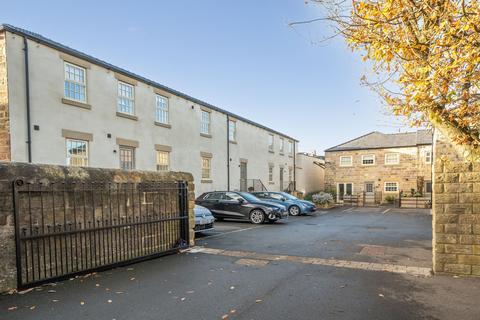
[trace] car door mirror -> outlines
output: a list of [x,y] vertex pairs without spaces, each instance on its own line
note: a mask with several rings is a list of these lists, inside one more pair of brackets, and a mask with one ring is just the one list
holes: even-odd
[[287,200],[284,196],[283,198],[282,196],[281,201],[285,202]]

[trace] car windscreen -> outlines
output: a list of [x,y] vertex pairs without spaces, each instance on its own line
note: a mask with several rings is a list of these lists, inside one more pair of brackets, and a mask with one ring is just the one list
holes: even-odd
[[281,193],[282,196],[289,200],[297,200],[299,199],[287,193]]
[[241,193],[237,193],[246,200],[251,202],[254,201],[252,202],[256,201],[259,201],[259,199],[253,195],[249,193],[243,192],[239,192]]

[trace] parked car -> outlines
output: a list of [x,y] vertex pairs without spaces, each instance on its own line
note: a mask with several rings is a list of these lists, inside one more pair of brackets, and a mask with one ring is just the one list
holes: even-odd
[[207,208],[197,205],[196,204],[194,208],[195,220],[195,233],[214,230],[214,221],[215,219],[211,212]]
[[272,223],[280,219],[287,218],[288,216],[288,212],[285,206],[271,202],[263,201],[251,194],[246,192],[231,192],[223,191],[219,192],[208,192],[203,194],[195,200],[196,204],[207,208],[212,211],[213,216],[219,220],[226,219],[224,218],[232,219],[249,220],[255,224],[261,224],[265,222],[269,222]]
[[309,201],[301,200],[287,193],[283,192],[254,192],[252,194],[262,200],[277,203],[282,205],[286,207],[290,215],[295,216],[302,214],[306,214],[317,211],[317,209],[315,204]]

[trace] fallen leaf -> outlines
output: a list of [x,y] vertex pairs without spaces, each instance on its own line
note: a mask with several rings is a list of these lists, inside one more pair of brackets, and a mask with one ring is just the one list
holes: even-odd
[[9,311],[13,311],[18,309],[18,307],[16,306],[11,306],[13,307],[9,307],[8,310]]
[[100,283],[99,285],[98,283],[94,286],[99,287],[100,287]]
[[58,302],[60,301],[56,299],[55,299],[51,301],[55,303]]
[[129,279],[131,280],[129,281],[134,281],[135,279],[135,277],[133,277]]
[[111,303],[112,303],[112,300],[109,300],[106,302]]
[[36,306],[32,306],[28,309],[32,310],[36,309]]
[[385,296],[383,294],[379,294],[379,296],[383,298]]
[[236,287],[232,286],[231,285],[230,290],[234,290],[235,288]]
[[49,290],[46,292],[51,293],[56,293],[56,290]]
[[181,301],[185,301],[186,299],[187,298],[183,297],[182,296]]
[[229,315],[227,314],[226,314],[222,316],[222,320],[228,319]]
[[261,303],[264,301],[259,299],[254,302],[258,303],[256,304]]
[[235,308],[234,310],[233,308],[230,312],[230,314],[235,314],[236,312]]
[[121,291],[117,291],[116,294],[123,294],[125,293]]
[[80,305],[84,306],[82,305],[85,305],[85,303],[86,302],[82,301],[81,300]]
[[185,292],[188,294],[192,294],[196,292],[192,290],[190,291]]
[[344,285],[340,286],[340,288],[344,288],[348,286],[347,285]]

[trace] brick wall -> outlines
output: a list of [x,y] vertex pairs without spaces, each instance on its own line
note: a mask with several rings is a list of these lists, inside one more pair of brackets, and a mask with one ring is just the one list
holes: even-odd
[[[63,181],[80,183],[99,182],[110,183],[135,182],[176,181],[188,181],[190,245],[194,245],[194,231],[195,221],[193,212],[194,204],[194,189],[193,178],[191,174],[174,172],[163,173],[142,171],[127,171],[108,169],[86,168],[80,168],[46,165],[35,165],[16,163],[0,163],[0,216],[0,292],[15,289],[17,284],[16,273],[16,257],[12,189],[12,181],[17,178],[21,178],[26,181],[40,181],[44,184]],[[163,203],[161,208],[174,208],[178,197],[171,196],[165,199],[171,199],[173,204]],[[46,211],[45,220],[51,219]],[[62,206],[60,201],[56,201],[57,205]],[[43,202],[45,209],[49,206]]]
[[[364,191],[365,182],[373,182],[377,192],[383,192],[384,196],[389,195],[384,193],[384,182],[398,182],[399,189],[409,193],[411,189],[419,190],[418,182],[431,181],[431,164],[425,163],[424,155],[426,151],[431,151],[431,146],[421,146],[419,147],[413,147],[382,149],[333,152],[326,152],[325,157],[325,190],[337,190],[337,183],[353,183],[354,195]],[[400,153],[400,163],[397,165],[384,165],[385,153]],[[340,156],[352,156],[353,160],[353,166],[349,167],[340,167],[339,162]],[[362,155],[371,155],[375,155],[375,165],[362,165]]]
[[9,120],[8,99],[7,76],[6,53],[6,45],[5,32],[0,32],[0,161],[11,161],[10,144],[10,127]]
[[466,161],[458,150],[454,149],[447,139],[436,130],[434,150],[435,152],[433,198],[433,254],[434,272],[442,273],[480,276],[480,163],[474,163]]

